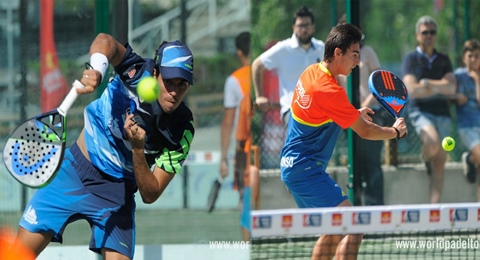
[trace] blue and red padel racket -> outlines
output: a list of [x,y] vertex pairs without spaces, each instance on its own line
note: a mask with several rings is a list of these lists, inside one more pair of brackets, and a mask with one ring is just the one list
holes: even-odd
[[395,118],[401,117],[408,99],[408,92],[406,87],[402,80],[397,76],[391,72],[384,70],[376,70],[369,76],[368,83],[369,89],[372,94],[382,106],[384,108]]

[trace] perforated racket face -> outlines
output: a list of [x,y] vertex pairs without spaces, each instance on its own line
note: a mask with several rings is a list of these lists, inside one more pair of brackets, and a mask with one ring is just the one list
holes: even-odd
[[394,117],[399,117],[402,113],[406,103],[408,100],[408,94],[407,89],[403,82],[399,77],[392,73],[388,71],[382,70],[377,70],[370,75],[368,82],[369,88],[374,97],[378,100],[381,105]]
[[44,187],[53,178],[62,160],[65,141],[63,117],[58,115],[49,115],[32,119],[17,127],[8,139],[4,147],[3,154],[5,165],[13,177],[23,184],[35,188]]

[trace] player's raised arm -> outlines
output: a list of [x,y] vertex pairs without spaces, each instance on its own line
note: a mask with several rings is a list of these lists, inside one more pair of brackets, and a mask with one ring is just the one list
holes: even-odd
[[103,33],[99,33],[90,46],[90,61],[82,75],[81,82],[85,85],[85,89],[76,91],[80,94],[90,93],[94,91],[97,86],[104,80],[109,64],[116,66],[121,62],[126,52],[126,48],[110,35]]

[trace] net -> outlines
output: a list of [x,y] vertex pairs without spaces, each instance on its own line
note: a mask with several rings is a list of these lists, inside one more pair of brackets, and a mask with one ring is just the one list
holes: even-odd
[[476,203],[456,203],[454,204],[431,204],[332,208],[266,210],[252,211],[252,228],[251,259],[310,259],[315,243],[321,234],[364,234],[359,250],[358,259],[478,259],[480,255],[479,235],[480,221],[480,205]]

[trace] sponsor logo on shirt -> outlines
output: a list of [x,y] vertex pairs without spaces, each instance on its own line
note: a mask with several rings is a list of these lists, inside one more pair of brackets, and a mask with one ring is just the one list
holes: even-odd
[[304,88],[301,80],[300,79],[297,83],[296,89],[295,89],[297,96],[295,100],[294,99],[294,103],[298,104],[299,107],[303,109],[308,109],[310,106],[312,102],[311,96],[307,94],[306,95],[306,91]]
[[29,223],[34,225],[38,224],[37,219],[37,217],[35,209],[33,209],[31,205],[30,205],[25,213],[24,212],[23,218]]
[[294,158],[292,157],[282,157],[281,160],[281,167],[285,168],[289,168],[293,167],[294,162]]

